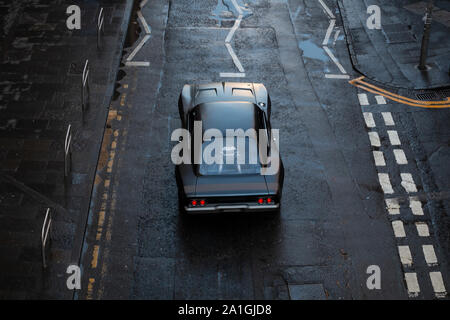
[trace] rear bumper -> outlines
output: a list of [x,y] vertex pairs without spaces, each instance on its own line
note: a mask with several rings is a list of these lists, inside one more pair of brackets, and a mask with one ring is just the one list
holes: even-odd
[[205,214],[209,213],[232,212],[260,212],[277,211],[281,205],[279,203],[271,205],[248,205],[244,204],[238,205],[239,204],[233,205],[221,205],[201,207],[192,207],[184,206],[186,213],[193,214]]

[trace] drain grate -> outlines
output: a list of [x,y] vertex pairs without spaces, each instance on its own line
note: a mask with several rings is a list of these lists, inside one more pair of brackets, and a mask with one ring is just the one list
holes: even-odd
[[412,33],[408,31],[404,31],[402,32],[386,32],[384,33],[388,43],[390,44],[399,43],[405,43],[416,42],[416,40]]
[[447,99],[445,98],[450,97],[450,88],[446,89],[442,90],[441,89],[440,94],[443,99]]
[[418,100],[425,101],[440,100],[441,97],[435,92],[425,92],[427,93],[422,93],[416,94]]

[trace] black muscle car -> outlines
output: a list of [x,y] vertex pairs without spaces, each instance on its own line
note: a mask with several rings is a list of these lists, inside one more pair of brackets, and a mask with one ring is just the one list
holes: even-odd
[[[261,160],[261,142],[269,155],[274,154],[273,146],[268,142],[272,140],[270,123],[271,105],[270,98],[263,84],[248,83],[219,82],[214,83],[195,85],[184,85],[178,104],[182,127],[189,132],[190,145],[189,149],[191,162],[176,165],[176,177],[178,189],[180,210],[183,213],[244,212],[261,212],[266,211],[279,212],[284,174],[284,169],[280,157],[278,169],[275,174],[262,174],[262,170],[270,164]],[[204,161],[197,161],[212,142],[223,144],[219,151],[215,150],[212,154],[215,158],[223,161],[209,164]],[[208,139],[204,139],[204,135],[209,129],[214,129],[224,136]],[[194,140],[194,123],[201,123],[201,131],[200,142]],[[265,140],[260,135],[250,136],[241,133],[250,129],[265,135]],[[237,129],[242,129],[239,134],[232,135],[229,141],[235,142],[231,147],[226,141],[230,136],[227,131],[231,129],[235,134]],[[239,149],[239,141],[245,146]],[[195,143],[201,146],[195,151]],[[234,161],[227,162],[227,157]]]

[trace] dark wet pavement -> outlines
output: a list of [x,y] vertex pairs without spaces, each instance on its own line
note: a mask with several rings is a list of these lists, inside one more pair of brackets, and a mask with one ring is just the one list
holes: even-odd
[[[1,20],[5,22],[1,39],[2,51],[0,66],[0,224],[1,228],[0,251],[0,298],[70,298],[74,295],[65,285],[66,268],[71,264],[78,264],[84,232],[90,195],[106,113],[114,83],[127,24],[127,14],[130,10],[125,1],[92,1],[81,4],[82,14],[81,30],[69,31],[66,26],[66,9],[72,2],[50,1],[22,1],[8,2],[2,1],[1,6]],[[48,207],[52,208],[51,243],[47,254],[50,262],[47,269],[43,270],[41,252],[41,231],[46,211]],[[82,115],[80,95],[81,75],[86,58],[90,63],[90,107]],[[73,171],[64,183],[64,142],[67,128],[70,123],[73,134]],[[96,23],[100,7],[104,7],[106,30],[102,38],[102,49],[97,49]]]

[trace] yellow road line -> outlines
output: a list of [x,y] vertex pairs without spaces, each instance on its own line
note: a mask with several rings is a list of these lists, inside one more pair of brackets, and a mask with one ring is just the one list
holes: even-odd
[[393,93],[378,87],[369,83],[363,81],[364,77],[359,77],[348,82],[357,87],[372,93],[383,96],[391,100],[404,104],[417,107],[430,108],[450,108],[450,97],[443,101],[424,101],[412,99]]
[[91,268],[96,268],[98,263],[99,246],[100,245],[94,245],[93,250],[91,265]]

